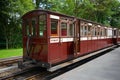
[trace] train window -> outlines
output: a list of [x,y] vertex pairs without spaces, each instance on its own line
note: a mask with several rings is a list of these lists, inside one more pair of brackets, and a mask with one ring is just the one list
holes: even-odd
[[100,36],[102,36],[102,28],[100,28]]
[[81,28],[80,26],[81,31],[80,29],[81,33],[81,36],[86,36],[87,34],[87,25],[85,23],[81,23]]
[[112,37],[112,29],[109,29],[108,27],[108,31],[107,34],[108,32],[108,37]]
[[105,29],[105,33],[104,36],[107,36],[107,29]]
[[80,28],[80,33],[82,37],[83,35],[83,24]]
[[97,26],[95,29],[95,36],[97,36]]
[[87,30],[88,26],[84,23],[83,22],[80,28],[81,30],[80,29],[81,33],[81,36],[87,36],[88,28]]
[[30,31],[29,24],[28,20],[24,20],[23,22],[25,31],[24,32],[25,37],[26,36],[30,34]]
[[42,14],[39,16],[39,33],[40,37],[41,37],[45,36],[46,32],[46,15]]
[[88,28],[87,35],[90,36],[91,34],[91,26],[88,26]]
[[104,27],[104,34],[102,35],[106,36],[106,29]]
[[92,36],[95,36],[95,27],[93,26],[92,32]]
[[116,30],[112,31],[114,32],[114,36],[116,36]]
[[84,26],[83,29],[84,27],[84,36],[87,36],[88,26]]
[[84,35],[85,37],[86,30],[86,26],[82,26],[83,37]]
[[74,24],[69,24],[69,25],[68,29],[69,27],[68,33],[70,37],[73,37],[74,35]]
[[102,28],[101,31],[101,36],[104,36],[104,28]]
[[34,35],[35,37],[36,33],[36,24],[37,22],[35,18],[33,18],[32,21],[32,28],[31,26],[32,31],[32,35]]
[[67,36],[67,23],[63,22],[61,24],[61,36]]
[[58,36],[58,20],[56,19],[51,19],[51,36]]
[[100,28],[98,26],[97,31],[97,35],[100,36]]

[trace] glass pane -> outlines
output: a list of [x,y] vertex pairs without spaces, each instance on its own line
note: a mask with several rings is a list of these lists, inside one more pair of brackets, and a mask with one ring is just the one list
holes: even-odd
[[36,35],[36,28],[35,30],[36,26],[36,20],[34,19],[32,19],[32,35]]
[[95,28],[95,36],[97,36],[97,28]]
[[92,36],[95,36],[95,27],[93,27],[92,32]]
[[107,29],[105,29],[105,36],[107,36]]
[[92,27],[88,26],[88,32],[87,33],[89,37],[91,34],[91,28]]
[[105,36],[105,29],[103,27],[103,36]]
[[85,36],[85,31],[86,33],[85,28],[85,26],[82,26],[83,28],[82,32],[83,30],[83,36]]
[[67,36],[67,23],[62,22],[61,25],[61,36]]
[[100,35],[100,28],[97,29],[98,35],[99,37]]
[[88,33],[87,27],[88,26],[84,26],[84,35],[87,36],[87,31]]
[[70,37],[73,37],[74,35],[74,24],[70,24],[68,33]]
[[40,36],[44,36],[44,31],[46,30],[46,26],[45,21],[40,21],[39,26],[40,33],[39,34]]
[[46,30],[46,15],[43,14],[39,16],[39,33],[40,37],[46,36],[44,35],[47,33]]
[[58,35],[57,29],[58,31],[57,27],[58,29],[57,25],[58,27],[58,20],[52,19],[51,20],[51,32],[52,36],[57,35]]
[[114,36],[116,36],[116,30],[114,30]]

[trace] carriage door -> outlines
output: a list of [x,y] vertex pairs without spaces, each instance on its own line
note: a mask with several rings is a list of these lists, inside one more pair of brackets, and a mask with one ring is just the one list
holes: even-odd
[[113,29],[113,43],[116,44],[117,44],[117,37],[118,39],[117,34],[117,29]]
[[69,28],[68,24],[68,20],[69,22],[68,18],[63,18],[65,17],[61,18],[60,23],[60,44],[59,42],[60,46],[60,49],[61,59],[64,60],[67,58],[68,58],[68,52],[67,49],[68,51],[68,46],[67,45],[69,42],[68,38],[69,40],[68,35],[68,26]]
[[75,26],[74,29],[74,55],[76,56],[80,54],[80,25],[79,27],[78,22],[79,21],[75,20],[74,25]]

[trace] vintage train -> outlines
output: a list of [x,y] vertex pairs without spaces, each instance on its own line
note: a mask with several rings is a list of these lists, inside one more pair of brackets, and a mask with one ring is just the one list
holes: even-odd
[[32,61],[36,63],[35,65],[39,65],[48,69],[48,70],[53,67],[62,63],[66,62],[70,60],[73,60],[81,56],[83,56],[87,54],[110,46],[115,45],[120,43],[120,29],[117,28],[107,27],[101,24],[91,21],[74,17],[73,16],[69,16],[62,14],[50,11],[44,10],[34,10],[25,14],[22,18],[23,22],[22,26],[23,40],[23,62],[25,62]]

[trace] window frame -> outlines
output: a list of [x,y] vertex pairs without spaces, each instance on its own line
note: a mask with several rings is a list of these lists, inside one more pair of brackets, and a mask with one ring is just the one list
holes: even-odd
[[30,33],[30,29],[29,26],[30,28],[29,21],[28,19],[27,19],[23,19],[23,34],[24,36],[28,36]]
[[[31,28],[30,26],[31,30],[31,35],[33,36],[37,36],[37,21],[38,23],[37,17],[32,17],[30,21]],[[35,23],[33,27],[33,20]],[[34,19],[35,19],[35,20],[34,21]]]
[[[85,37],[88,36],[88,28],[89,26],[88,26],[87,22],[81,22],[82,23],[80,27],[80,29],[82,29],[82,30],[80,30],[80,33],[82,33],[82,35],[80,36]],[[82,31],[82,32],[81,31]]]
[[92,36],[95,37],[96,35],[95,34],[95,30],[96,28],[94,24],[93,23],[92,30]]
[[[69,25],[68,27],[68,21],[66,20],[61,20],[60,23],[60,36],[64,37],[67,37],[68,35],[68,29]],[[61,23],[66,23],[66,35],[64,36],[62,34]]]
[[[57,19],[50,18],[50,36],[53,37],[58,37],[59,35],[59,20]],[[51,31],[51,21],[54,20],[57,22],[57,30],[56,28],[57,32],[56,34],[52,34]]]
[[92,31],[91,33],[92,26],[88,25],[87,28],[88,26],[87,31],[87,36],[90,36],[88,37],[92,36]]
[[[38,33],[39,37],[47,37],[47,14],[43,13],[39,15],[38,18]],[[41,15],[44,15],[46,17],[43,19],[41,19]],[[41,30],[41,26],[39,25],[44,25],[43,29]],[[40,32],[42,31],[42,35],[40,35]],[[39,22],[44,22],[42,24]],[[45,33],[44,34],[44,32],[45,32]]]
[[[69,24],[68,29],[67,33],[68,31],[68,37],[74,37],[74,35],[75,23],[74,23],[71,21],[70,20],[68,26]],[[73,27],[72,28],[72,29],[69,28]],[[72,25],[72,26],[71,27],[71,25]],[[71,35],[71,33],[72,33],[72,34]]]

